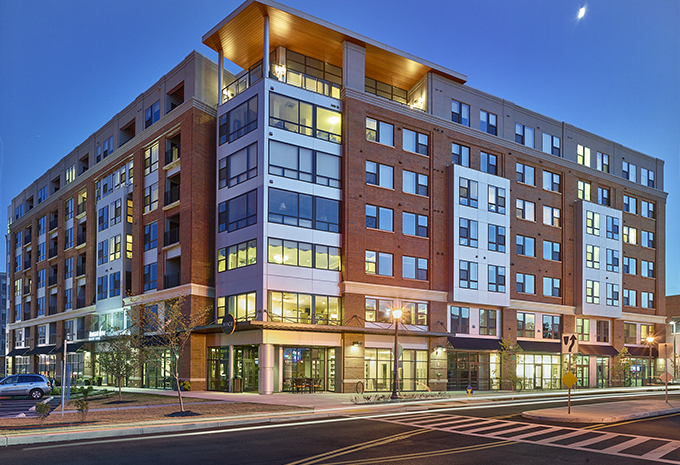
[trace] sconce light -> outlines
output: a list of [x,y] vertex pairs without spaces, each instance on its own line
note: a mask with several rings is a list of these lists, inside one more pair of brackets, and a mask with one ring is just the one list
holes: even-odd
[[358,341],[354,341],[352,345],[355,349],[356,348],[360,347],[362,343]]
[[435,349],[435,353],[439,355],[440,354],[443,352],[443,346],[441,345],[437,345]]

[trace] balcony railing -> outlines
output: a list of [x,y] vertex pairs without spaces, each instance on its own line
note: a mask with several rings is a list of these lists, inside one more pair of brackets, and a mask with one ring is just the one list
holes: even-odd
[[84,264],[78,264],[76,268],[76,276],[81,276],[86,274],[86,265]]
[[53,218],[55,219],[50,220],[49,225],[49,229],[50,231],[53,230],[57,228],[59,223],[58,218]]
[[180,200],[180,186],[176,186],[165,192],[165,201],[164,205],[169,205]]
[[168,274],[164,276],[164,288],[166,289],[179,286],[180,284],[180,278],[181,272],[176,272],[178,273]]
[[79,203],[77,207],[77,216],[81,215],[81,214],[85,213],[86,209],[86,201],[83,201]]
[[31,319],[31,312],[30,307],[24,310],[23,320],[26,321]]
[[55,286],[57,283],[58,275],[55,274],[48,277],[48,286]]
[[56,247],[51,247],[48,252],[48,259],[51,259],[57,256],[58,252],[58,248],[55,246]]
[[76,300],[76,308],[82,308],[86,306],[86,301],[85,297],[78,297]]
[[164,246],[168,246],[179,242],[179,237],[180,229],[181,228],[177,227],[169,230],[164,233]]
[[270,77],[294,86],[300,88],[316,93],[337,99],[341,99],[341,85],[320,78],[305,74],[299,71],[277,65],[272,65]]
[[54,305],[50,305],[48,308],[48,315],[53,315],[57,314],[57,308],[56,304]]
[[262,65],[261,61],[255,65],[245,74],[222,89],[223,95],[223,102],[226,102],[235,97],[263,78]]
[[28,285],[23,286],[23,294],[25,295],[30,294],[31,290],[31,288],[30,284]]
[[25,236],[24,240],[24,244],[25,246],[31,243],[32,239],[32,235],[29,233],[28,232]]
[[165,156],[165,164],[168,165],[177,160],[180,158],[180,145],[176,145],[172,144],[170,149],[166,151]]
[[82,232],[78,234],[76,238],[76,245],[79,246],[86,243],[86,232]]
[[24,261],[24,269],[26,270],[30,268],[31,266],[31,260],[29,259]]

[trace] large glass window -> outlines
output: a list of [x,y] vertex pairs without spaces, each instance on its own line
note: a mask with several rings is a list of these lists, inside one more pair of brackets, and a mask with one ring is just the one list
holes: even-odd
[[292,323],[327,325],[337,325],[341,324],[341,306],[339,297],[274,291],[269,291],[269,316],[272,321],[276,321]]
[[542,338],[546,339],[559,339],[561,332],[561,317],[556,315],[543,315],[542,321],[543,325],[542,333],[543,332]]
[[251,98],[220,117],[219,126],[219,141],[220,145],[226,142],[232,142],[249,133],[257,128],[258,102],[258,96],[256,95]]
[[[236,321],[251,321],[256,319],[257,312],[256,305],[256,292],[249,293],[244,293],[227,297],[227,310],[229,314],[233,315]],[[219,308],[218,310],[218,318],[222,318],[224,316],[219,314]],[[218,309],[219,307],[219,300],[218,302]]]
[[341,255],[339,248],[330,246],[278,239],[273,238],[269,238],[268,255],[268,262],[278,264],[336,271],[341,271],[340,257]]
[[376,274],[384,276],[393,276],[393,255],[391,254],[365,250],[365,270],[367,274]]
[[517,312],[517,337],[534,338],[535,336],[535,314],[522,312]]
[[416,153],[427,156],[428,154],[428,136],[414,131],[403,128],[403,150]]
[[456,334],[469,334],[469,308],[465,307],[460,307],[450,306],[450,332]]
[[484,335],[495,336],[497,333],[497,311],[495,310],[479,309],[479,334]]
[[340,201],[272,188],[269,188],[269,221],[277,223],[339,233],[340,213]]
[[378,142],[385,145],[392,146],[394,145],[394,125],[380,121],[366,117],[366,140]]
[[428,176],[404,170],[403,173],[403,192],[413,194],[425,196],[429,195],[428,194]]
[[244,242],[224,248],[218,249],[218,272],[235,269],[251,265],[256,264],[257,260],[257,240],[255,239]]
[[257,223],[257,190],[253,190],[227,201],[219,204],[218,227],[218,232],[228,231],[231,232]]
[[281,95],[270,93],[270,111],[269,126],[337,143],[341,143],[342,116],[340,112]]
[[428,237],[428,217],[424,215],[420,215],[406,212],[402,212],[402,230],[403,234],[413,235],[423,237]]
[[341,179],[341,158],[337,156],[271,140],[269,154],[269,170],[270,174],[322,185],[339,188]]
[[236,186],[235,185],[257,176],[257,142],[249,146],[242,149],[227,157],[223,158],[219,161],[219,188]]
[[393,167],[376,163],[370,161],[366,161],[366,183],[369,184],[387,188],[393,189]]

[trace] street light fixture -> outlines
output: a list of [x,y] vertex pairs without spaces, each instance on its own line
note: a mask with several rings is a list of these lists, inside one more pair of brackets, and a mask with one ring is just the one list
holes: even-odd
[[649,345],[649,366],[648,383],[651,387],[652,381],[652,352],[654,340],[654,336],[647,336],[646,341]]
[[402,310],[398,308],[392,310],[392,314],[394,321],[395,330],[394,347],[394,360],[393,375],[392,392],[391,399],[398,399],[399,397],[397,393],[398,373],[398,326],[400,319],[402,315]]

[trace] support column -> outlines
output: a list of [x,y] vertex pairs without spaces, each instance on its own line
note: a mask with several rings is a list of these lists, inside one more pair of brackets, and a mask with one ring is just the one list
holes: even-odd
[[227,374],[228,372],[228,391],[233,393],[234,361],[234,349],[233,345],[228,345],[228,356],[229,362],[228,369]]
[[343,87],[352,89],[363,93],[365,89],[365,62],[366,48],[350,42],[346,41],[343,44]]
[[281,392],[283,391],[283,387],[284,369],[285,368],[284,363],[284,350],[283,346],[279,346],[278,353],[279,374],[278,379],[279,387],[278,391]]
[[263,50],[263,76],[267,78],[269,75],[270,66],[269,61],[269,17],[265,15],[264,18],[264,27]]
[[259,394],[269,395],[273,394],[274,371],[273,369],[275,360],[274,353],[274,346],[271,344],[260,344],[259,365],[260,365],[259,382]]
[[218,53],[218,97],[217,101],[219,107],[223,102],[223,66],[224,56],[221,50]]

